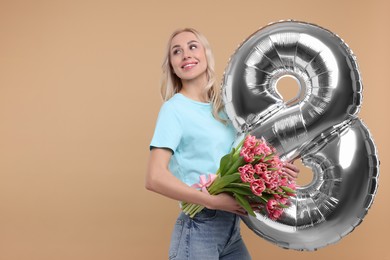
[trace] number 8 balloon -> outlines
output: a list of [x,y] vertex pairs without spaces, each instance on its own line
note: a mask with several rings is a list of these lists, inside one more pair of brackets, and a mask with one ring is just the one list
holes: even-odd
[[[336,242],[349,233],[361,222],[371,205],[377,190],[379,171],[379,162],[375,145],[367,128],[357,116],[362,101],[362,83],[356,59],[352,52],[342,39],[330,31],[313,24],[294,21],[281,21],[264,27],[247,38],[238,48],[231,58],[225,72],[222,85],[222,92],[225,109],[235,128],[242,134],[249,133],[258,137],[263,137],[276,148],[281,158],[287,161],[301,158],[303,164],[313,171],[313,179],[310,184],[298,188],[296,197],[291,199],[291,205],[276,222],[257,212],[256,217],[242,217],[245,224],[258,235],[282,247],[298,250],[314,250]],[[276,87],[278,80],[286,76],[294,77],[299,83],[300,93],[295,104],[284,102]]]

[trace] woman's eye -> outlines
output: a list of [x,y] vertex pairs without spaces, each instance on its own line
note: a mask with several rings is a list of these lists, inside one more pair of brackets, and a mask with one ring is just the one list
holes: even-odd
[[181,52],[180,49],[176,49],[172,52],[173,54],[174,55],[179,54]]
[[189,46],[191,50],[194,49],[198,48],[197,47],[197,45],[193,44]]

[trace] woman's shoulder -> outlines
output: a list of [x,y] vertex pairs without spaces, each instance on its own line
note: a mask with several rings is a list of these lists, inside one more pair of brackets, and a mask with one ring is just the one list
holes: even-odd
[[161,110],[175,111],[177,108],[179,104],[179,101],[175,94],[174,96],[173,96],[169,99],[163,102],[162,107],[161,105]]
[[174,94],[174,96],[164,102],[161,106],[159,114],[159,117],[163,117],[178,118],[178,119],[182,118],[183,110],[183,104],[181,104],[180,100]]

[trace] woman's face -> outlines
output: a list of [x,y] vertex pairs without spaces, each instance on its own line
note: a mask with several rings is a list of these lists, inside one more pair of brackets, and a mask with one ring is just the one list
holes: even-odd
[[206,75],[207,65],[207,61],[204,48],[197,37],[193,33],[189,32],[181,32],[174,37],[171,42],[170,49],[170,57],[171,65],[175,74],[183,81],[193,80]]

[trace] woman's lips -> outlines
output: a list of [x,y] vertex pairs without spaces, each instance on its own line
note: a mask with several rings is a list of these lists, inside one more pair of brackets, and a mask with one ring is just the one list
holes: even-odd
[[185,63],[181,68],[185,70],[189,70],[191,69],[199,63],[196,62],[192,62],[188,63]]

